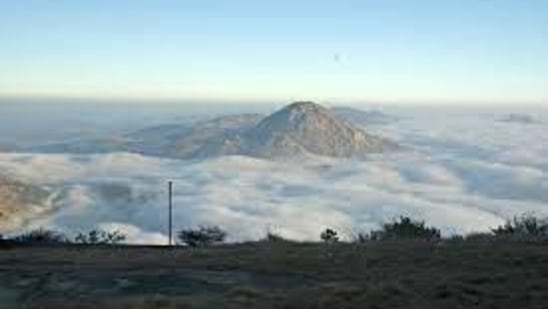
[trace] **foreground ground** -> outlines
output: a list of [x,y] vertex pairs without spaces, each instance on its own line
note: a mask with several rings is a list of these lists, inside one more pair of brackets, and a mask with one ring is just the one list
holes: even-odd
[[440,244],[408,242],[381,242],[362,245],[344,244],[332,245],[270,242],[225,246],[206,249],[135,247],[67,247],[37,248],[27,247],[0,249],[0,308],[343,308],[546,308],[548,304],[548,243],[511,243],[451,242]]

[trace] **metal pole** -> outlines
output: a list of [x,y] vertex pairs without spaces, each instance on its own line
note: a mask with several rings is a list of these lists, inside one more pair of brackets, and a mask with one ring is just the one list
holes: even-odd
[[168,226],[169,232],[168,230],[169,238],[169,246],[172,246],[173,244],[172,231],[172,190],[173,182],[171,181],[168,182],[169,192],[169,221]]

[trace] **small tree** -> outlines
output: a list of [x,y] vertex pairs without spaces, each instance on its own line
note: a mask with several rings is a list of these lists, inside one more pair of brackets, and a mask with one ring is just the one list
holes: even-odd
[[325,242],[327,244],[335,243],[339,241],[338,233],[335,230],[328,228],[327,229],[323,231],[320,235],[321,240]]
[[225,240],[227,233],[218,227],[216,226],[201,226],[197,229],[184,229],[179,231],[178,236],[179,240],[183,243],[191,247],[203,247],[221,243]]
[[441,238],[441,233],[439,229],[432,227],[427,227],[423,221],[415,221],[408,217],[403,217],[403,216],[393,222],[384,224],[381,230],[371,232],[370,237],[373,240],[398,239],[423,239],[432,240]]
[[30,232],[25,233],[17,236],[12,239],[16,242],[28,244],[62,244],[70,242],[68,238],[63,234],[59,232],[52,230],[48,230],[43,228],[39,228]]
[[83,233],[78,234],[75,238],[76,243],[92,245],[103,244],[117,244],[125,240],[126,236],[117,230],[111,232],[107,232],[102,230],[95,229],[85,234],[81,234]]

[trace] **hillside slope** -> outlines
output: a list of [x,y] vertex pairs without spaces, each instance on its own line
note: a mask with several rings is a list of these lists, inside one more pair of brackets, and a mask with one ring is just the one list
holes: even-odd
[[24,222],[37,217],[50,210],[51,208],[48,200],[50,195],[49,191],[41,187],[30,185],[14,179],[5,175],[0,174],[0,232],[7,231],[21,226]]

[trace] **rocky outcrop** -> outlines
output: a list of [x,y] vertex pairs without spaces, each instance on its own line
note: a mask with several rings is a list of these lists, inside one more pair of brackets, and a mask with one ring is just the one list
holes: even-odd
[[4,232],[19,227],[29,220],[39,216],[50,209],[48,200],[50,195],[49,191],[40,187],[26,184],[22,182],[0,174],[0,232]]

